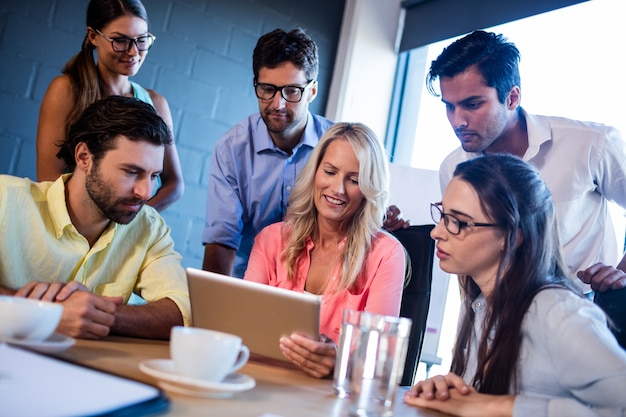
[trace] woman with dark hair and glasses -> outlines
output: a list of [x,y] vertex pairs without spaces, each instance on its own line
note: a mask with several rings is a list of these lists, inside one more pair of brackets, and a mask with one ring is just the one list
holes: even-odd
[[[40,110],[37,134],[37,180],[42,181],[53,181],[69,169],[58,155],[69,128],[89,105],[102,98],[112,95],[135,97],[153,106],[173,134],[173,124],[169,106],[165,98],[153,90],[145,89],[128,78],[137,74],[156,38],[148,29],[148,19],[146,10],[140,0],[91,0],[87,8],[86,33],[80,52],[65,65],[61,75],[52,80],[43,99]],[[184,186],[180,164],[174,143],[166,146],[162,174],[154,179],[159,191],[147,202],[161,212],[183,195]]]
[[626,352],[620,348],[608,327],[604,313],[577,289],[563,260],[552,198],[538,172],[518,157],[492,153],[458,165],[440,203],[432,205],[431,212],[437,225],[430,234],[437,242],[436,254],[444,271],[459,275],[463,304],[450,373],[420,381],[405,395],[405,403],[460,416],[583,416],[626,415]]

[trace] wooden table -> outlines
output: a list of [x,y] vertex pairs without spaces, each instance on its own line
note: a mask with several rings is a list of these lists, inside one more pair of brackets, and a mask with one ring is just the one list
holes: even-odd
[[[342,417],[348,415],[349,400],[334,397],[330,380],[321,380],[310,377],[299,371],[249,361],[239,372],[249,375],[256,380],[256,386],[251,390],[237,393],[233,397],[216,399],[192,397],[167,393],[171,401],[171,407],[168,416],[181,416],[260,417],[267,413],[273,417]],[[169,359],[169,344],[165,341],[161,341],[116,337],[110,337],[97,341],[77,340],[76,344],[65,351],[53,355],[65,360],[156,386],[156,380],[140,371],[138,365],[145,359]],[[443,414],[419,409],[405,405],[402,401],[403,388],[399,388],[394,408],[393,417],[435,417]]]

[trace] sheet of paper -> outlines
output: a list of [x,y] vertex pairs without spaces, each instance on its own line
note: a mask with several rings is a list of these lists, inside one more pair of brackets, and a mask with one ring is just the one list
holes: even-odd
[[0,343],[0,414],[15,417],[42,417],[98,415],[155,398],[160,395],[160,391],[154,387],[65,362],[32,352]]

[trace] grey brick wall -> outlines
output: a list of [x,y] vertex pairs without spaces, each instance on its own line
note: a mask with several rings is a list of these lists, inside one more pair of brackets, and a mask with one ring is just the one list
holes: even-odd
[[[318,45],[320,53],[320,94],[311,107],[313,112],[324,114],[336,51],[345,0],[144,0],[150,19],[150,30],[157,35],[156,43],[135,80],[146,87],[154,89],[166,97],[173,113],[176,141],[185,179],[184,197],[164,212],[163,216],[171,227],[177,250],[183,255],[184,266],[200,267],[202,262],[201,232],[203,227],[208,167],[215,140],[231,126],[258,109],[252,88],[251,54],[259,36],[277,27],[287,29],[297,26],[304,27]],[[0,5],[0,173],[35,178],[35,140],[39,107],[48,84],[80,46],[85,32],[86,0],[3,0]]]

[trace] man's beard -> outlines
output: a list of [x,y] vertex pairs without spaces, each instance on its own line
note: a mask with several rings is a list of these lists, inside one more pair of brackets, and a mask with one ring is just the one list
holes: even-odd
[[[281,134],[293,127],[295,123],[290,114],[278,111],[267,111],[261,115],[269,131],[273,133],[277,133]],[[280,113],[287,116],[284,120],[280,122],[271,119],[270,115],[274,113]]]
[[[141,208],[147,201],[132,197],[116,199],[114,190],[112,186],[101,178],[98,164],[94,164],[92,171],[86,176],[86,188],[88,195],[104,216],[114,222],[121,224],[128,224],[134,219]],[[121,208],[124,204],[141,205],[140,209],[136,211]]]

